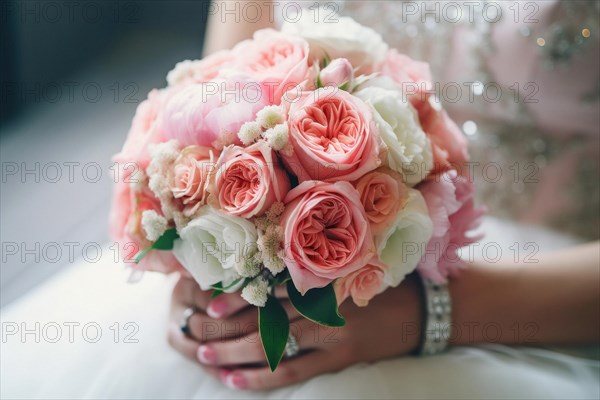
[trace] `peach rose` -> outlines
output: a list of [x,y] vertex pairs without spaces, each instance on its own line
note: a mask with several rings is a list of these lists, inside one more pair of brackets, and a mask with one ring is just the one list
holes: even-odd
[[336,279],[347,275],[363,267],[375,254],[374,244],[367,217],[360,201],[359,194],[349,182],[330,183],[314,181],[305,181],[289,192],[284,201],[285,207],[281,222],[284,234],[284,260],[296,288],[303,294],[311,288],[323,287]]
[[402,181],[401,175],[387,168],[383,167],[367,174],[354,183],[354,185],[360,196],[361,202],[365,210],[373,235],[377,235],[390,227],[394,222],[398,213],[405,205],[408,199],[408,189]]
[[244,41],[235,46],[232,51],[236,56],[236,66],[239,70],[248,74],[267,87],[269,104],[279,104],[282,96],[286,92],[306,80],[309,67],[308,58],[309,51],[307,41],[297,36],[288,35],[271,29],[264,29],[255,32],[253,39]]
[[380,139],[372,115],[371,109],[361,100],[347,92],[331,87],[326,87],[305,94],[290,105],[288,121],[290,138],[293,151],[291,155],[283,155],[285,161],[291,171],[298,177],[300,182],[308,180],[332,181],[355,180],[380,165]]
[[272,149],[264,141],[260,141],[244,149],[238,146],[230,146],[224,149],[217,163],[215,179],[216,191],[221,207],[230,214],[247,218],[262,215],[275,201],[282,201],[290,188],[290,184],[287,174],[279,163]]
[[378,68],[383,75],[388,76],[401,86],[403,92],[409,93],[409,100],[418,112],[419,120],[424,131],[431,141],[434,160],[434,168],[430,173],[434,175],[448,170],[454,167],[462,167],[469,158],[467,150],[468,142],[456,124],[441,107],[432,105],[432,92],[427,89],[431,86],[432,79],[429,64],[414,60],[407,56],[399,53],[395,50],[389,50],[385,60]]
[[334,283],[334,287],[338,304],[343,303],[348,297],[352,297],[355,304],[360,307],[367,306],[369,301],[375,296],[384,291],[387,286],[384,281],[386,266],[375,257],[375,258],[362,268],[344,277],[339,279]]
[[206,147],[196,146],[189,146],[183,149],[175,161],[173,174],[174,174],[170,189],[174,198],[180,201],[184,214],[190,216],[194,214],[200,206],[206,204],[208,193],[208,189],[209,179],[215,168],[214,150]]

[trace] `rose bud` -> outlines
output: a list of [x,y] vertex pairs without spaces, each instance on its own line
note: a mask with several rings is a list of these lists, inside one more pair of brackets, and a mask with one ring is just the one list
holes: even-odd
[[353,78],[353,67],[347,59],[343,58],[337,58],[332,61],[320,72],[319,77],[322,86],[330,86],[339,87],[345,84],[349,86],[352,82]]

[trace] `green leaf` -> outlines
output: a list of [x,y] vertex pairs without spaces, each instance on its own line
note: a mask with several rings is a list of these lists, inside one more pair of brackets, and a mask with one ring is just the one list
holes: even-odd
[[226,290],[227,290],[233,287],[238,284],[241,280],[246,280],[245,278],[241,277],[240,277],[231,282],[230,284],[224,287],[223,286],[222,282],[219,282],[213,285],[211,285],[212,290],[213,288],[213,293],[211,294],[211,298],[215,298],[222,294],[224,294]]
[[322,88],[324,87],[320,78],[320,75],[317,75],[316,83],[316,87],[317,89]]
[[152,250],[172,250],[174,242],[179,236],[175,228],[170,228],[163,233],[152,245],[147,248],[140,251],[135,257],[134,262],[138,263]]
[[339,89],[345,91],[350,91],[350,82],[348,81],[346,81],[339,86]]
[[174,242],[179,236],[177,232],[176,228],[170,228],[163,233],[153,244],[153,248],[159,250],[169,250],[173,249]]
[[228,285],[224,287],[223,286],[223,290],[227,290],[230,289],[238,284],[240,281],[245,280],[247,279],[245,278],[237,278]]
[[233,287],[239,283],[243,278],[237,278],[228,285],[225,287],[222,286],[222,282],[219,282],[211,286],[212,288],[216,290],[220,290],[224,291],[229,289]]
[[330,284],[322,288],[316,288],[308,290],[303,296],[296,288],[291,280],[287,284],[287,290],[290,301],[297,311],[308,319],[314,322],[325,326],[334,327],[340,327],[345,325],[345,319],[339,314],[336,296],[332,284]]
[[274,372],[282,358],[285,349],[289,334],[289,319],[285,310],[276,297],[268,296],[267,301],[264,307],[258,307],[258,313],[259,329],[262,343],[268,363],[272,371]]

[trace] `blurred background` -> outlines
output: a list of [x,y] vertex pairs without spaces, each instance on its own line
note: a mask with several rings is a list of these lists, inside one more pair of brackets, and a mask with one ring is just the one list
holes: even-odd
[[107,251],[107,217],[115,174],[110,159],[123,143],[136,107],[152,88],[166,86],[165,75],[179,60],[200,58],[210,1],[187,0],[119,1],[79,0],[75,2],[31,0],[1,0],[0,5],[0,157],[2,168],[0,199],[2,258],[0,272],[0,306],[5,306],[57,271],[83,255],[93,262],[98,250]]

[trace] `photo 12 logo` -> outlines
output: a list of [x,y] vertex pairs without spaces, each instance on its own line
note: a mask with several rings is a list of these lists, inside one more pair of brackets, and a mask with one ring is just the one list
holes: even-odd
[[10,19],[20,24],[73,24],[82,23],[91,24],[108,23],[121,24],[138,23],[142,14],[142,8],[143,2],[135,1],[57,1],[35,0],[24,0],[20,1],[0,1],[0,22],[5,23]]
[[26,322],[4,321],[1,325],[1,340],[4,344],[13,342],[26,343],[74,343],[78,342],[93,343],[97,343],[104,339],[114,343],[138,344],[140,340],[136,337],[140,329],[138,324],[134,322],[116,322],[107,324],[94,321],[81,322],[69,321]]
[[488,23],[497,23],[506,18],[510,18],[515,23],[521,22],[530,24],[539,22],[537,18],[540,11],[540,6],[536,2],[528,1],[436,1],[404,1],[398,3],[400,11],[401,21],[405,23],[416,20],[425,23],[432,20],[436,23],[456,23],[463,22],[474,23],[481,19]]
[[122,82],[115,81],[111,82],[79,81],[32,82],[10,81],[2,81],[0,84],[0,99],[5,102],[9,99],[13,99],[30,104],[43,104],[66,103],[70,104],[79,103],[99,103],[103,98],[106,101],[116,103],[129,103],[138,104],[141,100],[139,85],[134,81]]
[[292,1],[229,1],[210,1],[208,14],[222,23],[239,23],[243,22],[252,23],[257,23],[261,21],[267,21],[271,23],[282,21],[289,23],[295,23],[304,17],[308,17],[316,22],[319,21],[326,23],[335,23],[339,22],[338,15],[341,9],[339,2],[329,1],[330,2]]

